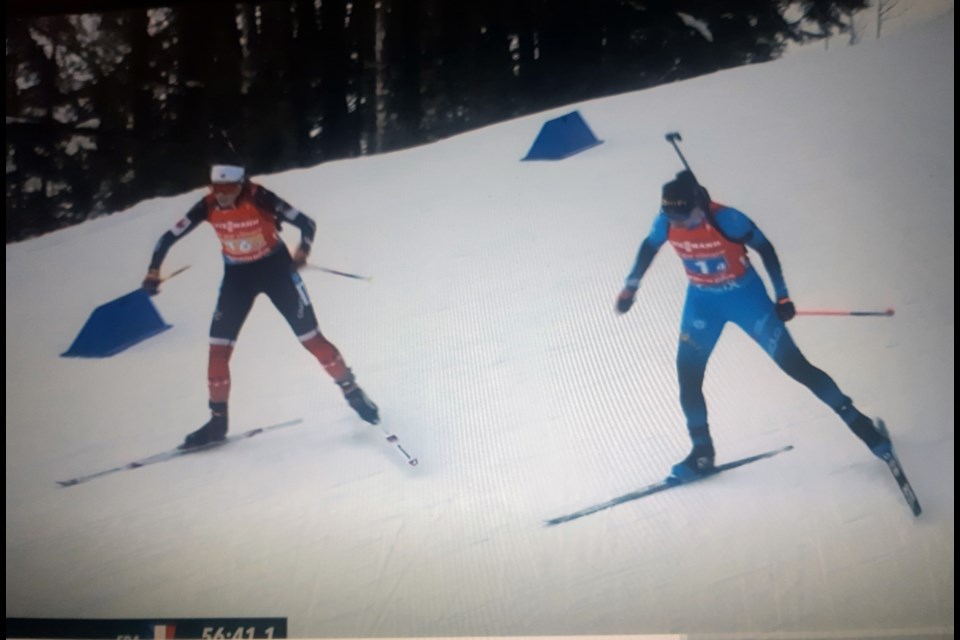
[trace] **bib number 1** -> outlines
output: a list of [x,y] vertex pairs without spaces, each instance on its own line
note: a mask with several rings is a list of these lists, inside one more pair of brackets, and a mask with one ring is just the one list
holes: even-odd
[[712,275],[724,273],[728,270],[728,263],[724,257],[714,257],[710,258],[683,259],[684,269],[689,273],[700,275]]

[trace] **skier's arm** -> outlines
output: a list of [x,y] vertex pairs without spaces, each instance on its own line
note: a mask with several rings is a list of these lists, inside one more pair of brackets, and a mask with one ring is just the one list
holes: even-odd
[[624,288],[635,291],[639,288],[640,281],[651,265],[656,254],[666,241],[667,235],[667,220],[662,216],[658,216],[655,221],[648,235],[641,244],[636,257],[634,265],[626,279]]
[[774,288],[777,300],[788,299],[789,295],[785,282],[780,262],[773,246],[760,230],[756,229],[750,242],[746,245],[756,251],[760,255]]
[[716,222],[721,232],[732,241],[744,244],[758,253],[772,282],[777,300],[789,299],[789,295],[778,256],[773,246],[756,224],[740,211],[729,207],[718,212],[715,216]]
[[621,314],[626,313],[632,306],[635,300],[635,295],[642,278],[652,263],[654,258],[662,245],[666,242],[667,234],[667,221],[662,215],[657,217],[650,232],[641,244],[636,257],[633,267],[627,277],[624,286],[616,300],[616,311]]
[[254,195],[257,205],[273,213],[277,218],[278,222],[288,222],[300,229],[301,239],[294,256],[294,262],[298,268],[304,265],[311,250],[316,231],[316,224],[314,220],[285,201],[274,193],[261,186],[257,185]]
[[205,202],[201,200],[190,209],[187,214],[170,229],[163,234],[156,244],[148,268],[148,272],[141,286],[152,295],[158,293],[160,281],[160,268],[165,257],[173,245],[180,239],[189,233],[206,219],[207,209]]

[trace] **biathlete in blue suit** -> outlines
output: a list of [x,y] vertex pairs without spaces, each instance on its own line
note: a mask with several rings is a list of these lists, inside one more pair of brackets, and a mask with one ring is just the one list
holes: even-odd
[[[649,234],[640,246],[635,263],[616,302],[616,310],[623,315],[633,306],[640,282],[661,247],[668,241],[680,257],[689,282],[681,323],[677,360],[681,404],[693,446],[691,453],[672,469],[673,476],[684,479],[710,472],[714,466],[715,451],[709,429],[706,405],[702,388],[706,364],[727,322],[736,324],[761,346],[783,371],[806,387],[838,414],[853,432],[880,458],[891,449],[890,439],[875,427],[872,421],[853,406],[852,402],[828,375],[808,362],[796,345],[785,325],[796,313],[789,296],[777,255],[771,243],[748,217],[736,209],[710,201],[707,193],[690,172],[685,171],[663,186],[661,209]],[[758,253],[772,281],[777,302],[771,300],[761,279],[748,260],[747,246]]]

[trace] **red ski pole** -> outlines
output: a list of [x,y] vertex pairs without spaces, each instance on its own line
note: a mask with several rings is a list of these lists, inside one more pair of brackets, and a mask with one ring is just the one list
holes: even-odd
[[841,310],[798,310],[795,315],[814,316],[872,316],[889,317],[894,315],[894,308],[889,308],[882,311],[863,311]]

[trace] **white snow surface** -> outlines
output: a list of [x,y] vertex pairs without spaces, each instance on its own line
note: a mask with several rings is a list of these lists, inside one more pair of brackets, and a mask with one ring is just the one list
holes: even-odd
[[[784,637],[953,636],[954,621],[954,22],[952,13],[936,22],[853,47],[837,47],[536,114],[405,151],[255,177],[319,223],[312,263],[373,277],[368,283],[310,270],[302,272],[324,333],[342,352],[390,428],[421,463],[410,468],[376,429],[360,421],[265,297],[257,301],[232,359],[231,432],[302,417],[303,424],[224,447],[62,489],[54,481],[114,466],[171,447],[206,420],[207,333],[222,271],[218,242],[207,224],[181,241],[167,256],[164,272],[189,265],[152,300],[172,329],[107,359],[61,358],[95,307],[139,287],[155,242],[203,192],[146,201],[122,212],[6,248],[6,616],[10,617],[107,618],[288,617],[290,637],[513,636],[702,633]],[[542,522],[658,481],[690,449],[677,391],[674,357],[686,280],[675,254],[666,246],[643,281],[634,310],[621,318],[612,305],[657,210],[660,186],[683,166],[663,134],[681,131],[681,149],[714,198],[747,212],[776,246],[793,299],[800,309],[897,310],[893,318],[797,317],[788,327],[807,358],[831,375],[864,413],[884,417],[925,513],[914,519],[890,474],[823,403],[780,371],[737,327],[728,326],[708,367],[705,389],[719,462],[787,445],[796,449],[725,474],[551,528]],[[520,162],[545,120],[577,109],[604,144],[559,162]]]

